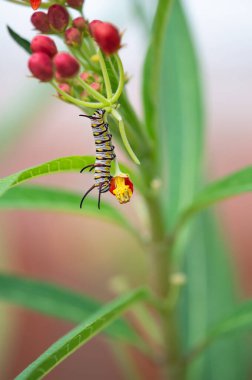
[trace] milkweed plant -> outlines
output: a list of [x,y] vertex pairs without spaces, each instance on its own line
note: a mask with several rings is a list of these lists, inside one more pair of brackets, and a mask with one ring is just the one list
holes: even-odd
[[[121,49],[130,50],[124,43],[124,34],[115,25],[103,20],[87,20],[84,0],[30,0],[8,0],[18,5],[31,7],[31,23],[34,28],[34,38],[29,42],[8,24],[9,35],[29,54],[27,64],[31,75],[39,84],[44,83],[53,88],[59,101],[76,106],[76,112],[88,118],[94,136],[95,156],[81,156],[63,157],[20,171],[0,180],[0,208],[28,207],[35,208],[37,203],[43,208],[77,212],[116,223],[137,239],[149,263],[149,282],[136,289],[131,289],[129,278],[118,285],[118,297],[106,305],[85,295],[53,285],[7,274],[0,275],[6,293],[5,298],[44,313],[75,322],[77,326],[50,347],[18,375],[16,379],[42,379],[66,358],[99,333],[116,346],[115,356],[122,350],[120,362],[124,362],[125,378],[135,379],[145,378],[134,356],[136,351],[152,363],[156,370],[156,379],[246,379],[246,342],[240,332],[250,328],[252,324],[252,305],[250,301],[240,302],[237,298],[232,274],[213,212],[205,209],[223,199],[252,189],[252,168],[248,167],[208,185],[203,163],[204,124],[201,89],[197,60],[191,36],[182,5],[178,0],[157,0],[142,75],[142,116],[138,114],[127,92],[127,84],[131,78],[126,73],[120,55]],[[38,176],[69,171],[81,172],[80,176],[94,171],[94,184],[81,195],[61,190],[23,185],[22,183]],[[130,202],[141,217],[134,226],[126,216],[124,204]],[[124,151],[128,164],[118,161],[117,154],[119,149]],[[130,315],[134,315],[142,329],[134,324]],[[59,50],[57,43],[60,39],[64,44],[63,50]],[[36,302],[44,294],[43,303]],[[116,11],[120,12],[120,2]]]

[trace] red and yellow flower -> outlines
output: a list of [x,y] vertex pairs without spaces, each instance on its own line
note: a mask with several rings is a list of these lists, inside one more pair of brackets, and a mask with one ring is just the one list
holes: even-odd
[[116,197],[120,204],[128,203],[130,200],[133,194],[133,184],[130,179],[128,175],[122,173],[119,175],[117,175],[113,177],[110,183],[110,192]]

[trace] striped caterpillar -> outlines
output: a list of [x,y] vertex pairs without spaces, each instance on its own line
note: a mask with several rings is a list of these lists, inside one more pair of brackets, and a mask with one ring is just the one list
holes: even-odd
[[109,128],[108,124],[104,122],[104,115],[105,111],[101,109],[97,109],[92,116],[80,115],[89,118],[91,121],[91,125],[96,147],[96,158],[95,163],[86,166],[81,170],[81,174],[85,169],[89,168],[89,172],[90,171],[94,170],[94,185],[90,187],[84,195],[80,203],[80,208],[82,208],[82,205],[86,197],[94,188],[98,188],[99,193],[98,198],[98,207],[100,210],[100,205],[101,193],[109,192],[111,179],[113,178],[110,173],[111,166],[111,162],[116,156],[114,152],[114,147],[111,142],[112,136],[109,132]]

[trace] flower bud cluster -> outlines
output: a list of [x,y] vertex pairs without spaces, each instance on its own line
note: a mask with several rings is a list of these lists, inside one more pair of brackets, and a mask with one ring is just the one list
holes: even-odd
[[31,17],[31,21],[34,27],[38,30],[43,33],[62,33],[67,28],[69,21],[70,17],[68,12],[66,8],[59,4],[52,4],[48,9],[47,13],[40,11],[34,12]]
[[[101,93],[103,92],[103,79],[100,75],[99,61],[93,60],[95,50],[94,49],[97,45],[107,56],[116,53],[121,46],[121,36],[117,28],[112,24],[98,20],[95,20],[89,23],[81,16],[71,19],[69,12],[65,5],[79,10],[83,7],[84,0],[62,0],[58,3],[51,5],[46,12],[38,11],[34,12],[31,18],[32,26],[45,35],[38,35],[34,37],[31,43],[31,48],[32,54],[28,62],[28,66],[33,76],[43,82],[48,82],[54,80],[58,83],[58,87],[61,92],[59,96],[63,99],[62,92],[78,98],[85,101],[92,101],[92,97],[86,88],[85,83],[87,84],[94,90]],[[67,52],[58,52],[57,47],[50,35],[59,36],[65,43],[71,54]],[[79,77],[78,74],[83,69]]]
[[54,76],[60,78],[71,78],[77,75],[79,71],[80,66],[77,60],[71,55],[67,53],[62,52],[58,53],[57,48],[54,42],[50,37],[46,36],[39,35],[34,37],[31,43],[31,48],[32,54],[28,62],[28,65],[30,70],[34,76],[44,82],[51,81]]
[[[67,45],[76,47],[81,45],[83,34],[89,35],[95,40],[97,44],[105,54],[109,55],[117,52],[121,46],[121,36],[117,28],[110,23],[99,21],[101,20],[94,20],[88,25],[87,21],[82,17],[78,17],[73,20],[71,25],[69,28],[70,16],[67,10],[63,5],[57,4],[53,4],[48,9],[47,13],[40,11],[34,12],[31,18],[31,22],[36,29],[45,34],[63,34],[64,32],[65,41]],[[68,0],[67,4],[74,8],[81,8],[83,4],[83,0]]]

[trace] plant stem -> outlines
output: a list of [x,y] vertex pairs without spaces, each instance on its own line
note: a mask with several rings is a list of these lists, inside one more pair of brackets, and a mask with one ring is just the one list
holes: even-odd
[[62,90],[60,89],[56,83],[57,82],[51,81],[51,84],[62,97],[62,99],[76,105],[77,106],[81,108],[85,108],[83,107],[89,108],[93,108],[95,109],[100,108],[104,108],[104,103],[85,102],[73,97]]
[[125,84],[124,71],[122,63],[117,53],[115,57],[117,62],[119,74],[119,80],[118,87],[115,94],[112,96],[111,101],[113,103],[114,103],[118,100],[120,96],[123,91],[124,85]]
[[181,353],[175,311],[165,307],[170,295],[170,283],[169,279],[171,271],[169,264],[170,254],[170,245],[165,236],[165,231],[162,210],[162,206],[156,194],[147,197],[147,202],[151,224],[151,229],[152,237],[149,245],[149,249],[152,261],[151,272],[155,271],[155,287],[156,293],[159,299],[160,306],[159,310],[160,316],[164,350],[164,356],[163,375],[165,379],[174,380],[180,380],[184,379],[184,373],[183,368],[181,365]]
[[134,162],[139,165],[140,163],[137,157],[131,147],[128,141],[125,131],[123,120],[120,114],[116,109],[112,109],[111,113],[118,122],[120,134],[124,145],[128,153]]
[[102,53],[100,49],[98,51],[99,61],[102,72],[105,85],[107,96],[107,98],[111,100],[113,93],[112,95],[112,90],[109,76],[107,70],[104,58]]
[[103,103],[103,107],[107,106],[111,105],[110,104],[106,98],[104,96],[94,89],[84,81],[80,78],[76,78],[76,79],[79,83],[89,94],[90,95],[94,98],[102,103]]

